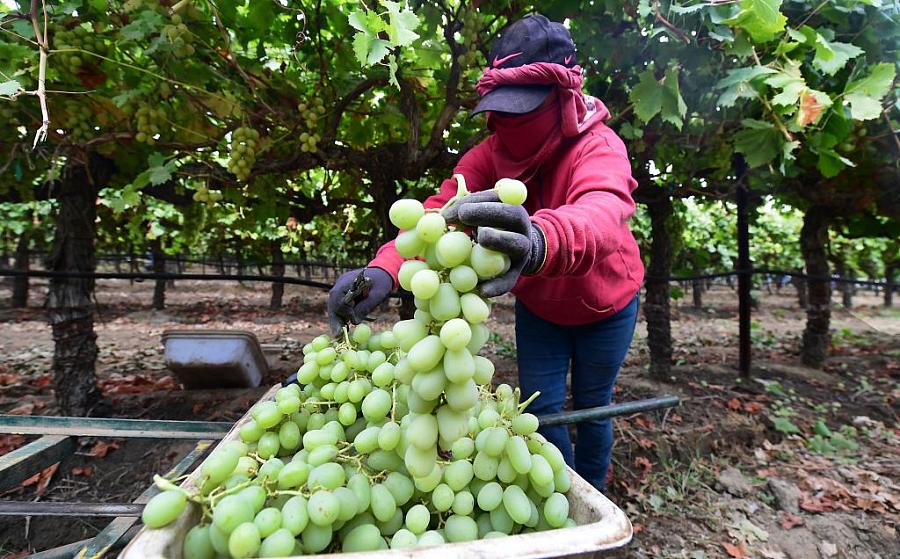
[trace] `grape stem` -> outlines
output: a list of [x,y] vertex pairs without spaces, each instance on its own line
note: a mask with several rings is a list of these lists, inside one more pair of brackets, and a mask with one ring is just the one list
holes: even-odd
[[524,411],[530,403],[531,403],[540,395],[540,391],[535,391],[527,400],[518,405],[518,410],[520,413]]

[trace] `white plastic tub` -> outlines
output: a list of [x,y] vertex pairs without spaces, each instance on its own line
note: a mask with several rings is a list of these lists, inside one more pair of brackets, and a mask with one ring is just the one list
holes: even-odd
[[173,371],[186,388],[217,388],[258,387],[268,369],[266,358],[255,335],[251,332],[239,330],[215,330],[198,329],[194,330],[166,330],[161,337],[165,348],[164,356],[167,367]]
[[[601,556],[604,551],[624,546],[631,540],[633,533],[632,525],[624,513],[612,502],[570,469],[572,486],[567,495],[570,506],[570,514],[579,526],[574,527],[493,539],[420,548],[339,554],[322,554],[298,556],[297,558],[333,559],[337,557],[359,559],[499,559],[503,558],[530,559],[558,557],[588,558]],[[199,519],[199,506],[190,502],[188,507],[176,521],[165,528],[155,530],[144,527],[121,553],[119,557],[123,559],[182,559],[183,540],[187,532]],[[248,413],[235,425],[222,441],[238,439],[238,430],[250,418]],[[183,482],[182,487],[194,488],[199,475],[199,467]],[[277,386],[275,386],[261,400],[273,399]]]

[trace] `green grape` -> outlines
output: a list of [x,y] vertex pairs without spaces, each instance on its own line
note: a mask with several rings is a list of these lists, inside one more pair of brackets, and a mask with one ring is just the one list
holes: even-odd
[[269,480],[275,480],[280,472],[284,465],[283,461],[276,457],[271,457],[259,468],[258,477],[261,478],[265,478]]
[[500,415],[493,407],[486,407],[482,409],[477,418],[480,429],[486,429],[497,425],[500,420]]
[[307,527],[309,519],[307,509],[307,502],[305,498],[301,496],[293,496],[283,506],[281,510],[282,516],[282,526],[290,532],[293,536],[297,536]]
[[201,474],[206,477],[209,482],[213,484],[217,484],[223,481],[230,476],[237,466],[240,456],[239,452],[229,452],[221,450],[210,455],[201,467]]
[[[417,413],[422,414],[431,413],[437,405],[437,398],[429,400],[424,399],[414,390],[410,390],[407,396],[408,410],[413,413]],[[445,378],[442,379],[433,373],[416,375],[416,378],[430,376],[442,383],[438,385],[438,396],[442,390],[445,383]],[[443,377],[442,371],[438,371]],[[425,387],[425,389],[430,389],[430,387]],[[420,390],[422,387],[420,382]]]
[[456,493],[451,509],[455,514],[467,516],[471,514],[474,509],[474,498],[471,492],[464,490]]
[[289,398],[284,398],[279,402],[277,404],[278,410],[284,415],[289,415],[296,412],[300,410],[300,399],[297,397],[287,397]]
[[436,243],[444,233],[446,229],[446,224],[445,220],[441,214],[437,212],[431,212],[424,215],[419,219],[416,225],[416,233],[421,240],[427,243]]
[[434,319],[441,322],[456,318],[460,313],[460,299],[458,294],[454,287],[448,283],[441,283],[436,294],[430,299],[429,311]]
[[[540,449],[540,454],[547,460],[554,472],[565,470],[566,463],[562,454],[556,446],[548,442],[542,442]],[[539,435],[539,433],[533,433],[531,436]]]
[[314,429],[306,432],[303,436],[303,447],[310,451],[320,446],[331,446],[336,445],[338,439],[336,435],[330,431],[322,429]]
[[470,517],[453,514],[446,521],[444,529],[444,533],[448,542],[462,542],[475,540],[478,536],[478,528],[475,520]]
[[477,453],[473,462],[473,471],[477,479],[484,481],[489,481],[496,478],[499,466],[499,462],[498,458],[491,456],[485,452],[483,451]]
[[346,426],[352,425],[357,420],[357,410],[355,405],[350,403],[344,403],[339,407],[338,414],[340,423]]
[[263,508],[267,495],[265,489],[259,485],[251,485],[240,491],[237,495],[240,498],[252,508],[250,520],[252,520],[253,515],[254,515]]
[[267,401],[259,404],[257,414],[253,417],[263,429],[268,429],[278,424],[282,418],[282,414],[279,410],[275,402]]
[[433,530],[430,530],[421,535],[418,540],[418,547],[424,547],[437,545],[441,545],[446,543],[441,533]]
[[438,409],[437,414],[439,437],[452,444],[460,438],[466,435],[468,431],[468,415],[463,412],[455,410],[447,404]]
[[413,496],[415,489],[413,482],[406,476],[399,472],[393,471],[388,474],[382,483],[391,493],[394,498],[395,502],[398,507],[404,506]]
[[362,402],[361,410],[365,418],[370,421],[377,421],[387,416],[393,406],[393,401],[390,393],[382,389],[378,388],[369,393]]
[[494,530],[507,535],[511,533],[515,525],[514,521],[507,511],[505,506],[499,506],[490,512],[490,516],[491,524]]
[[408,352],[407,359],[411,367],[416,371],[422,373],[434,369],[441,360],[444,354],[445,348],[438,335],[429,335],[416,343]]
[[308,554],[317,553],[326,549],[331,542],[333,534],[332,525],[322,526],[314,524],[310,524],[302,531],[301,538],[304,552]]
[[369,508],[371,500],[371,485],[365,474],[357,473],[350,477],[347,483],[347,488],[351,490],[356,497],[359,510],[364,511]]
[[351,370],[343,360],[334,364],[331,370],[330,379],[331,380],[337,383],[339,383],[347,379]]
[[228,538],[229,534],[225,533],[218,529],[214,523],[209,526],[209,538],[215,552],[221,555],[228,556],[229,553],[228,548]]
[[524,203],[527,197],[527,189],[524,183],[514,179],[506,178],[502,178],[495,183],[495,190],[496,190],[501,202],[513,205],[520,205]]
[[414,547],[418,544],[418,538],[412,531],[405,529],[400,529],[395,533],[391,539],[390,546],[391,549],[402,549]]
[[478,402],[478,390],[477,386],[473,380],[470,379],[463,382],[455,383],[450,383],[446,386],[445,391],[447,405],[454,410],[462,412],[468,410]]
[[430,323],[434,320],[432,315],[429,312],[418,309],[416,309],[414,313],[413,318],[421,322],[426,325]]
[[184,492],[180,490],[170,489],[162,492],[152,497],[145,506],[142,513],[142,520],[145,525],[150,528],[160,528],[169,524],[175,520],[184,510],[186,506],[186,496]]
[[441,341],[449,351],[454,351],[463,350],[470,341],[472,336],[471,328],[467,322],[460,318],[453,318],[444,323],[440,330],[440,337]]
[[431,472],[427,476],[414,478],[414,487],[423,493],[430,493],[443,480],[443,469],[439,464],[435,464]]
[[410,281],[411,290],[415,297],[425,300],[431,299],[438,291],[441,284],[439,276],[434,270],[428,269],[424,269],[416,272],[412,277]]
[[505,254],[486,248],[479,244],[475,244],[471,251],[470,260],[470,264],[480,279],[489,279],[500,275],[503,271],[507,264],[508,258]]
[[484,485],[478,493],[477,501],[479,508],[487,512],[490,512],[497,508],[502,502],[504,492],[501,486],[496,482],[492,481]]
[[246,522],[252,522],[255,512],[252,507],[247,507],[247,502],[238,495],[225,496],[217,503],[213,510],[213,524],[224,534],[229,534],[239,525]]
[[273,432],[266,432],[260,439],[257,446],[257,452],[259,456],[265,459],[271,458],[277,454],[280,448],[280,443],[278,434]]
[[336,353],[335,348],[327,347],[317,352],[316,361],[320,366],[328,365],[333,362],[336,358]]
[[[395,240],[395,247],[399,255],[404,258],[414,258],[426,249],[426,243],[420,238],[415,230],[409,230],[399,233]],[[410,281],[410,290],[412,290],[412,281]]]
[[413,418],[407,431],[407,439],[409,443],[421,449],[428,449],[432,447],[437,443],[438,437],[438,424],[437,419],[434,415],[428,414],[417,415]]
[[311,466],[305,462],[297,461],[292,461],[283,467],[279,472],[277,477],[279,489],[290,489],[304,485],[308,479],[309,474],[311,470]]
[[407,511],[405,517],[405,523],[408,530],[414,534],[419,535],[423,534],[427,529],[430,522],[430,514],[427,507],[421,504],[416,504]]
[[185,538],[182,550],[182,556],[186,559],[215,559],[216,551],[212,544],[209,532],[211,527],[196,525],[189,530]]
[[444,469],[444,482],[455,492],[462,491],[472,480],[474,476],[472,463],[466,460],[458,460],[453,462]]
[[376,484],[372,486],[370,507],[375,518],[381,522],[387,522],[395,513],[397,509],[396,501],[390,491],[382,484]]
[[257,528],[261,537],[264,538],[273,533],[280,528],[282,524],[282,517],[281,512],[278,508],[270,507],[262,510],[257,514],[253,521]]
[[458,265],[451,270],[449,274],[449,280],[452,286],[460,293],[465,293],[473,290],[477,285],[478,281],[478,277],[475,271],[470,267],[466,265]]
[[520,486],[516,485],[510,485],[504,490],[503,499],[504,508],[510,517],[518,524],[525,524],[531,518],[531,510],[530,501]]
[[462,264],[468,259],[472,249],[472,242],[468,235],[459,231],[453,231],[443,235],[437,240],[435,250],[436,257],[440,264],[446,268],[453,268]]
[[552,487],[553,481],[554,473],[549,463],[541,454],[531,456],[532,462],[531,468],[528,473],[532,485],[538,487]]
[[531,470],[532,464],[532,456],[524,439],[520,436],[516,435],[509,438],[506,443],[505,452],[513,469],[519,474],[526,474]]
[[409,352],[415,344],[425,338],[428,334],[428,327],[426,323],[415,319],[408,319],[396,323],[392,331],[397,342],[401,350],[405,352]]
[[448,380],[452,383],[464,383],[473,377],[475,372],[475,363],[471,354],[464,346],[458,350],[448,349],[445,353],[443,359],[443,369]]
[[348,397],[351,402],[356,403],[362,402],[364,398],[368,395],[371,390],[371,386],[367,379],[363,378],[358,378],[352,382],[348,390]]
[[468,437],[462,437],[453,442],[451,450],[454,460],[462,460],[470,457],[474,453],[475,447],[474,441]]
[[[298,381],[304,384],[310,384],[319,374],[319,368],[316,362],[312,361],[303,364],[297,371],[297,377]],[[316,354],[307,354],[311,356]]]
[[463,315],[468,322],[472,324],[477,324],[482,322],[488,318],[490,311],[489,307],[485,301],[479,295],[472,293],[466,293],[460,297],[460,307]]
[[[331,342],[331,340],[329,336],[325,334],[322,334],[313,339],[311,343],[313,350],[317,352],[328,347]],[[369,326],[364,325],[359,326],[366,326],[367,329]],[[356,340],[355,335],[354,331],[354,340]]]
[[569,475],[567,470],[564,468],[554,472],[554,487],[557,492],[566,493],[570,489],[571,485],[571,479]]
[[490,331],[482,324],[471,324],[472,334],[472,339],[466,347],[474,357],[484,345],[490,337]]
[[416,395],[427,402],[436,401],[443,391],[446,385],[446,378],[442,367],[436,367],[430,371],[421,373],[414,376],[411,386]]
[[324,527],[332,525],[337,519],[340,509],[340,503],[332,492],[325,490],[318,490],[310,496],[307,507],[309,515],[309,519],[312,524]]
[[357,435],[353,442],[354,447],[359,454],[368,454],[378,448],[378,439],[380,432],[380,428],[372,426],[365,429]]
[[346,480],[346,473],[341,465],[333,462],[328,462],[317,466],[309,473],[307,485],[310,489],[322,488],[327,489],[335,489],[338,487],[343,486]]
[[271,534],[263,540],[259,549],[259,557],[267,558],[270,557],[287,557],[292,555],[296,543],[294,535],[287,529],[281,528]]
[[394,379],[394,365],[388,362],[383,362],[372,370],[372,381],[377,387],[384,388],[390,385]]
[[421,449],[411,445],[407,449],[404,455],[404,464],[409,472],[414,477],[422,477],[428,475],[432,471],[437,458],[437,451],[435,446],[429,449]]
[[532,414],[528,413],[523,413],[513,418],[511,425],[514,432],[519,435],[528,435],[537,431],[539,424],[538,418]]
[[294,450],[299,447],[301,439],[301,434],[299,426],[295,423],[291,421],[286,421],[280,427],[278,435],[279,443],[281,448],[287,450]]
[[229,537],[228,542],[228,550],[232,557],[236,559],[242,559],[256,556],[261,544],[261,539],[260,534],[255,524],[251,522],[245,522],[236,527]]
[[410,199],[402,199],[394,202],[389,210],[389,218],[392,224],[399,229],[411,229],[415,227],[417,222],[422,218],[425,212],[423,206],[418,200]]
[[359,503],[354,493],[349,489],[345,487],[339,487],[333,491],[335,496],[338,499],[340,507],[338,517],[338,521],[345,522],[356,516],[359,511]]
[[486,435],[484,450],[487,454],[494,457],[498,457],[502,454],[509,439],[508,431],[502,427],[493,427],[488,429],[488,435]]
[[345,553],[365,551],[373,551],[378,550],[383,542],[381,534],[378,528],[372,524],[363,524],[354,528],[343,538],[341,551]]
[[442,483],[437,486],[432,492],[431,497],[431,501],[436,510],[440,512],[447,512],[452,506],[455,495],[454,491],[446,484]]

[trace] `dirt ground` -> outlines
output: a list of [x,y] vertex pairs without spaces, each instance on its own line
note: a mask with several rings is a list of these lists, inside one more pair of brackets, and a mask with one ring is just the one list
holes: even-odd
[[[616,419],[616,444],[608,496],[624,510],[635,526],[634,542],[611,557],[741,558],[746,557],[808,559],[897,557],[900,510],[900,431],[897,424],[900,389],[900,310],[883,308],[876,294],[859,293],[852,311],[841,307],[836,297],[833,318],[834,343],[823,371],[800,367],[797,353],[804,317],[789,287],[778,293],[761,292],[753,324],[754,369],[751,380],[737,377],[737,301],[728,286],[715,286],[704,295],[704,308],[696,311],[683,301],[674,308],[675,365],[671,379],[651,379],[647,373],[646,327],[642,319],[617,385],[616,400],[627,401],[668,393],[682,397],[679,408]],[[98,380],[105,396],[94,415],[159,419],[236,420],[265,389],[188,391],[164,367],[160,335],[172,328],[223,328],[251,330],[265,346],[272,369],[265,382],[276,383],[299,365],[302,345],[325,330],[323,292],[287,285],[283,310],[268,311],[268,285],[181,281],[168,290],[166,311],[151,311],[152,282],[102,281],[98,289]],[[139,496],[154,475],[172,465],[191,448],[193,443],[81,438],[78,453],[1,498],[17,500],[127,502]],[[52,338],[41,309],[46,288],[34,284],[30,309],[9,310],[9,286],[0,283],[0,413],[57,415],[51,388]],[[93,536],[108,522],[103,518],[0,517],[0,557],[14,557]],[[489,356],[497,364],[496,382],[516,383],[512,298],[495,303]],[[31,439],[0,434],[0,455]],[[384,308],[377,316],[381,327],[397,319],[396,308]]]

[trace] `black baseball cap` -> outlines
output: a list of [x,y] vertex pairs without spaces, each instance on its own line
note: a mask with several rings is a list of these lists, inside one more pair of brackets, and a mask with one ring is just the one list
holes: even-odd
[[[503,30],[492,46],[487,65],[493,68],[510,68],[538,62],[556,63],[568,67],[575,66],[576,49],[568,30],[560,23],[552,22],[542,15],[533,13],[511,24]],[[553,86],[541,84],[503,85],[484,95],[471,113],[472,115],[487,111],[494,111],[517,114],[527,113],[539,107],[546,98]]]

